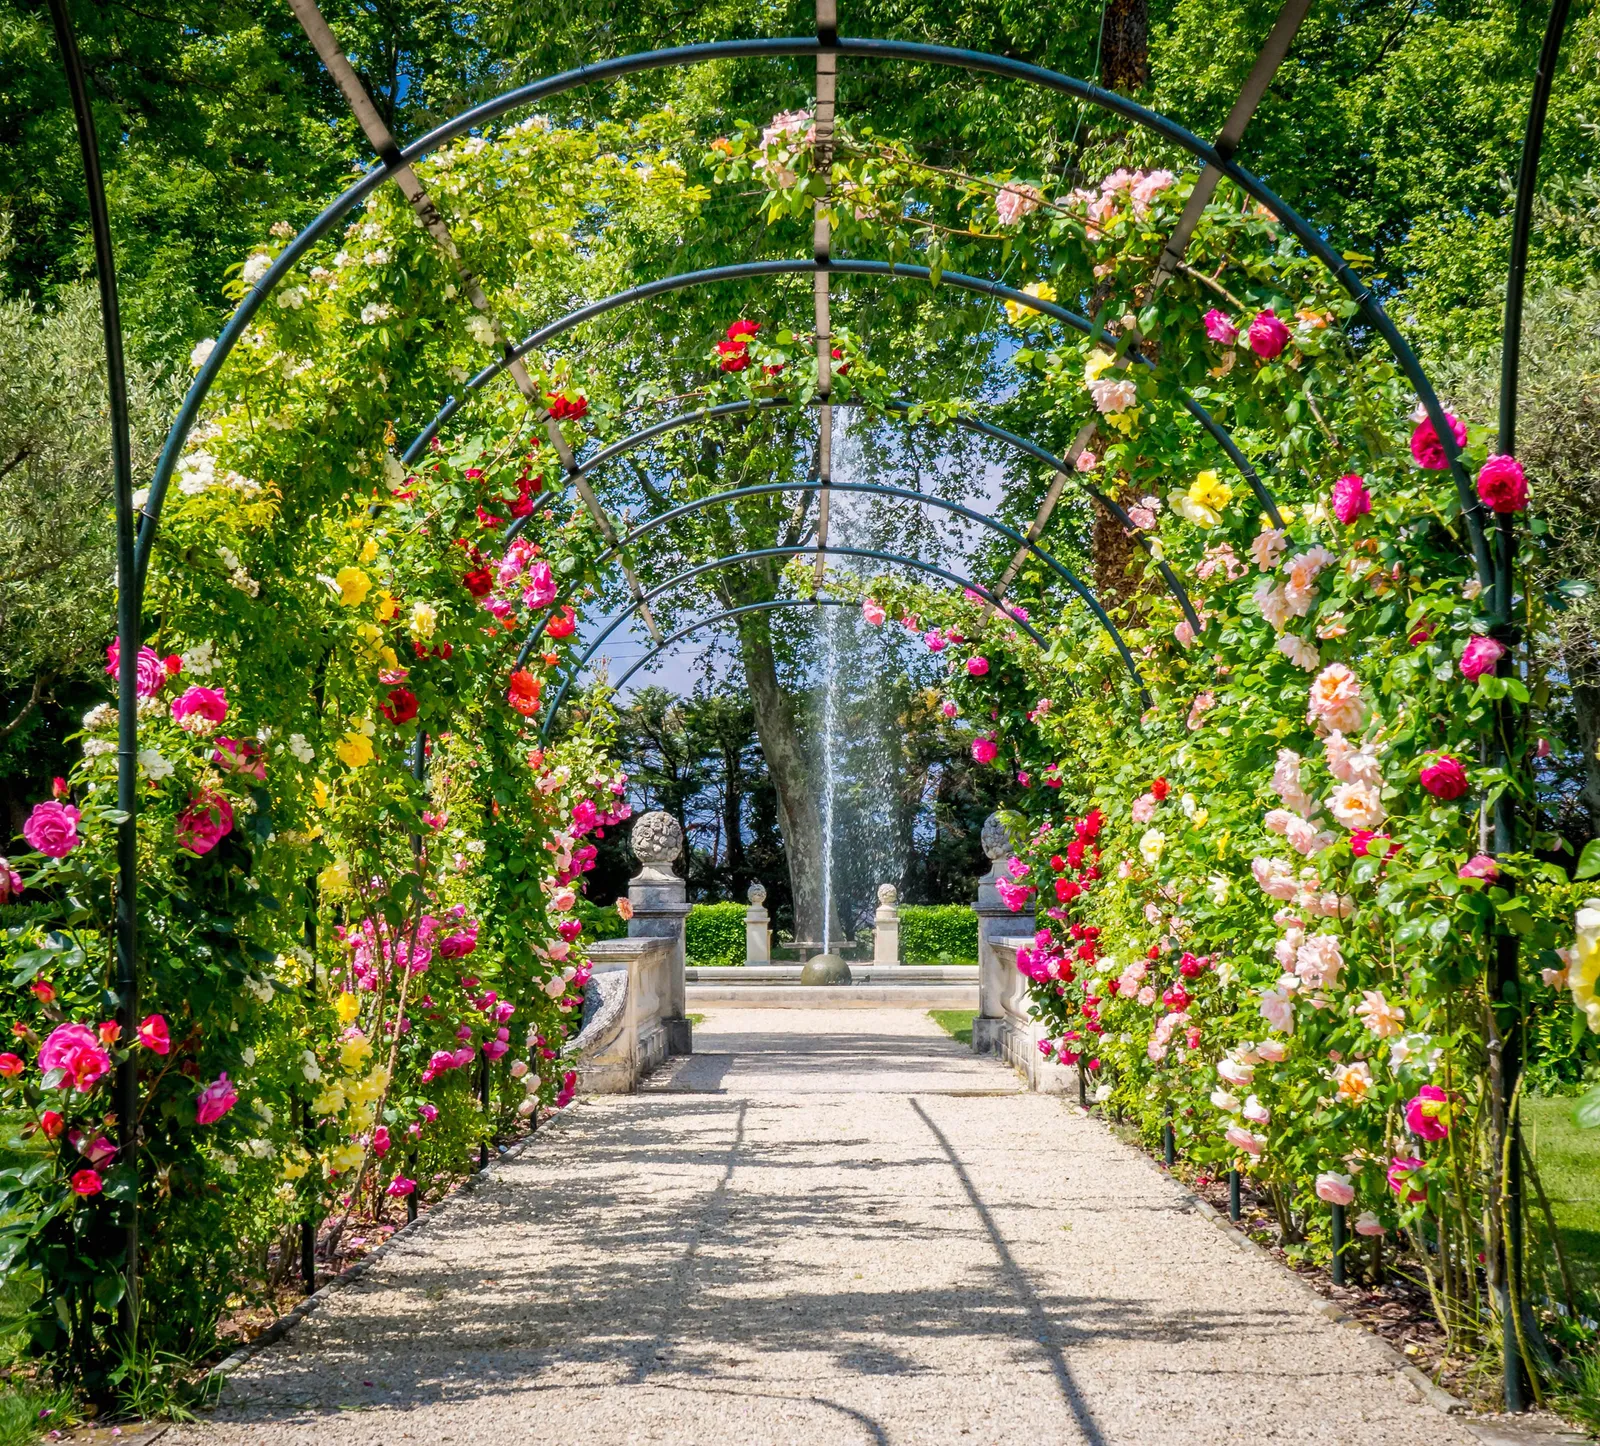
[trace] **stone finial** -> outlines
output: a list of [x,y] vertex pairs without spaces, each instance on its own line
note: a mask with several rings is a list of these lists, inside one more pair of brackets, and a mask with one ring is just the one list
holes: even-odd
[[767,891],[764,885],[758,881],[754,881],[748,886],[747,897],[750,905],[754,907],[761,907],[765,902],[767,895]]
[[1009,857],[1014,850],[1009,831],[997,812],[988,816],[982,828],[981,843],[987,857],[992,861],[998,861]]
[[898,900],[898,889],[892,884],[886,883],[879,886],[877,894],[880,905],[888,907],[894,906]]
[[636,818],[631,835],[631,847],[636,857],[646,868],[669,865],[681,854],[683,843],[683,829],[675,817],[663,811],[651,811]]

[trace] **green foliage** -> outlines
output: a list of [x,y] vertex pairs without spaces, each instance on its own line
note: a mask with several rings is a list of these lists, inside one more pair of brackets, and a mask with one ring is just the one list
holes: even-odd
[[745,906],[735,902],[696,904],[690,907],[685,926],[685,947],[689,963],[702,966],[734,966],[744,964],[746,957]]
[[901,962],[908,964],[970,964],[978,961],[978,922],[976,913],[969,905],[950,904],[946,905],[902,905],[900,911]]
[[958,1043],[970,1046],[972,1042],[973,1024],[977,1016],[976,1011],[964,1010],[934,1010],[929,1012],[929,1017]]
[[584,897],[579,900],[574,910],[575,916],[583,921],[585,937],[596,940],[613,939],[627,937],[628,925],[613,905],[601,905]]
[[43,1390],[23,1385],[13,1385],[0,1390],[0,1446],[35,1446],[49,1432],[68,1429],[78,1422],[75,1397],[70,1389]]

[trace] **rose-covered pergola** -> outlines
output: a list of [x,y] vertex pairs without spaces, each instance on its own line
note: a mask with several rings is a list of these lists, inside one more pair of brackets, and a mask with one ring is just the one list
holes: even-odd
[[[140,1038],[141,698],[152,696],[135,666],[145,640],[146,591],[170,486],[223,368],[270,298],[286,286],[312,250],[383,186],[395,184],[459,279],[459,297],[480,316],[491,359],[436,411],[408,445],[389,444],[401,474],[422,467],[442,429],[493,382],[510,377],[605,544],[589,569],[621,568],[631,597],[581,652],[571,651],[558,691],[544,705],[543,739],[585,668],[613,631],[642,614],[657,644],[620,681],[691,632],[750,614],[851,601],[813,594],[727,608],[662,637],[648,604],[717,569],[758,560],[814,556],[818,586],[828,557],[852,557],[913,571],[967,591],[1044,651],[1048,640],[1012,607],[1007,591],[1022,559],[1031,557],[1084,606],[1117,653],[1140,709],[1153,706],[1137,661],[1103,598],[1039,542],[1059,497],[1073,479],[1142,547],[1193,637],[1205,628],[1187,585],[1110,488],[1098,486],[1078,467],[1091,427],[1063,454],[967,413],[955,425],[1046,465],[1056,477],[1036,521],[1026,534],[981,511],[902,488],[832,479],[833,411],[843,405],[866,405],[891,418],[913,410],[906,399],[836,403],[830,278],[854,276],[943,288],[1005,302],[1097,345],[1110,334],[1105,315],[1081,315],[1047,297],[963,272],[833,254],[827,196],[814,203],[813,255],[720,267],[650,280],[571,310],[514,342],[461,256],[449,226],[414,166],[450,144],[563,93],[649,71],[744,59],[791,59],[815,65],[814,167],[826,178],[834,144],[836,83],[840,62],[950,67],[1031,87],[1093,106],[1188,154],[1202,169],[1151,281],[1157,291],[1177,273],[1209,199],[1226,180],[1276,220],[1351,301],[1351,321],[1384,348],[1419,401],[1433,444],[1453,482],[1473,575],[1487,598],[1494,674],[1514,677],[1519,633],[1514,611],[1518,506],[1491,510],[1462,457],[1464,434],[1445,411],[1421,362],[1374,294],[1318,230],[1235,158],[1250,119],[1287,51],[1310,0],[1288,0],[1219,138],[1206,142],[1174,121],[1096,85],[1007,58],[917,43],[840,36],[833,0],[818,0],[816,35],[677,47],[598,63],[517,87],[465,111],[402,149],[389,134],[312,0],[290,2],[373,147],[377,160],[256,274],[198,370],[168,433],[142,503],[136,507],[113,248],[90,105],[66,0],[50,0],[80,137],[105,327],[117,520],[118,634],[116,960],[117,1020],[123,1042]],[[655,513],[625,530],[617,527],[587,480],[602,467],[672,432],[793,406],[789,398],[741,400],[681,412],[579,456],[562,424],[575,418],[568,401],[535,382],[525,363],[553,341],[612,311],[703,285],[812,277],[816,354],[816,465],[804,484],[776,483],[730,489]],[[1493,924],[1495,965],[1489,993],[1498,1035],[1491,1055],[1507,1265],[1499,1279],[1506,1404],[1516,1410],[1528,1403],[1520,1306],[1522,1162],[1514,1110],[1521,1061],[1516,996],[1521,935]],[[1017,560],[1001,581],[986,583],[906,554],[838,546],[829,539],[829,498],[833,491],[946,511],[1013,545]],[[705,510],[797,490],[818,501],[814,533],[805,543],[727,553],[649,585],[636,571],[640,542]],[[1508,282],[1497,456],[1514,454],[1521,311],[1545,114],[1568,11],[1566,0],[1554,0],[1533,89],[1517,187]],[[133,1330],[138,1309],[140,1059],[131,1047],[116,1068],[118,1148],[136,1174],[122,1205],[123,1328]],[[1227,425],[1180,386],[1172,398],[1239,476],[1280,538],[1286,526],[1278,501]],[[577,572],[543,593],[514,665],[518,674],[585,578]],[[1500,756],[1491,761],[1512,783],[1523,764],[1518,709],[1502,691],[1497,707]],[[1514,785],[1495,796],[1488,859],[1519,848]],[[1124,366],[1157,377],[1153,348],[1123,345]],[[409,765],[423,779],[433,741],[418,728]],[[530,525],[527,511],[498,534],[509,549]],[[1077,832],[1092,846],[1100,825]]]

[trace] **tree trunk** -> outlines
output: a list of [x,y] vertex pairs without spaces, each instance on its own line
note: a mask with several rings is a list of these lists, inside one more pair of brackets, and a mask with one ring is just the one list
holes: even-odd
[[[784,841],[793,899],[795,939],[818,942],[822,937],[823,892],[822,879],[824,848],[819,802],[813,787],[813,778],[796,727],[793,705],[778,678],[768,619],[765,614],[750,614],[739,619],[741,655],[758,737],[777,796],[779,825]],[[830,929],[830,938],[841,938],[836,926]]]
[[1130,96],[1145,88],[1149,81],[1147,0],[1109,0],[1103,21],[1102,40],[1101,84],[1106,88]]

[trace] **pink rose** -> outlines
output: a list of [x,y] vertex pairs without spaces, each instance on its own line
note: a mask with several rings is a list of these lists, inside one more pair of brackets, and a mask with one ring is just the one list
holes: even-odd
[[1317,1176],[1315,1182],[1315,1192],[1320,1199],[1327,1203],[1348,1207],[1354,1200],[1356,1192],[1348,1176],[1333,1172],[1324,1172]]
[[1289,341],[1289,331],[1282,321],[1277,318],[1273,310],[1269,308],[1258,314],[1249,327],[1248,342],[1253,352],[1262,359],[1270,361],[1281,354]]
[[1420,1139],[1435,1141],[1446,1138],[1449,1132],[1448,1095],[1441,1087],[1425,1084],[1405,1106],[1405,1116],[1408,1129]]
[[1449,754],[1439,754],[1419,771],[1419,781],[1425,789],[1434,796],[1447,801],[1458,799],[1468,791],[1469,783],[1462,765]]
[[1382,1236],[1387,1232],[1380,1219],[1372,1211],[1366,1211],[1361,1214],[1354,1224],[1354,1231],[1363,1236]]
[[23,836],[31,847],[52,858],[62,858],[80,843],[76,830],[81,815],[74,806],[47,800],[36,805],[22,827]]
[[477,945],[478,925],[474,922],[463,929],[446,936],[440,941],[439,952],[442,957],[449,959],[465,957],[475,951]]
[[1477,490],[1480,500],[1494,512],[1504,514],[1515,514],[1527,508],[1529,493],[1525,474],[1521,465],[1514,457],[1506,455],[1493,455],[1487,458],[1477,477]]
[[206,790],[192,800],[189,805],[175,820],[175,840],[178,845],[201,857],[210,852],[233,828],[234,816],[231,804],[225,796],[212,790]]
[[172,717],[181,724],[191,716],[214,723],[220,723],[225,719],[228,707],[224,691],[192,684],[172,705]]
[[170,1035],[168,1023],[161,1014],[151,1014],[138,1024],[138,1037],[140,1045],[164,1057],[170,1052]]
[[1203,319],[1206,334],[1211,341],[1223,346],[1232,346],[1238,338],[1238,327],[1231,318],[1214,307],[1206,313]]
[[397,1198],[408,1196],[416,1190],[416,1182],[403,1176],[396,1176],[387,1188],[386,1194]]
[[867,623],[875,627],[883,624],[887,618],[886,610],[872,598],[865,598],[861,605],[862,614]]
[[1498,865],[1495,859],[1485,854],[1479,854],[1470,859],[1458,869],[1458,877],[1467,880],[1475,879],[1493,883],[1498,877],[1499,873]]
[[966,672],[973,677],[981,677],[987,674],[990,665],[986,657],[976,656],[966,660]]
[[971,749],[971,754],[975,762],[985,765],[993,762],[997,755],[998,749],[996,741],[989,737],[979,737],[974,740]]
[[[168,667],[154,650],[144,645],[139,651],[136,662],[136,690],[139,697],[147,697],[155,695],[165,683],[169,674]],[[104,672],[114,678],[118,677],[120,668],[120,639],[113,639],[106,649],[108,664]]]
[[201,1091],[196,1104],[196,1117],[198,1126],[207,1126],[215,1123],[232,1109],[238,1098],[237,1091],[229,1081],[226,1072],[222,1072],[216,1080],[209,1084]]
[[[1417,424],[1410,441],[1410,448],[1417,466],[1427,470],[1445,470],[1450,464],[1431,419],[1425,417]],[[1444,414],[1458,449],[1465,445],[1467,437],[1466,427],[1452,414]]]
[[548,563],[540,561],[528,571],[529,583],[523,590],[522,599],[525,606],[531,609],[546,607],[555,600],[558,588]]
[[101,1192],[103,1184],[100,1174],[92,1168],[78,1170],[71,1178],[71,1186],[74,1193],[81,1197],[89,1197]]
[[940,710],[942,715],[947,719],[953,719],[957,716],[958,708],[956,704],[950,700],[945,700],[941,705]]
[[87,1093],[112,1070],[111,1058],[93,1031],[78,1022],[58,1025],[41,1046],[38,1061],[41,1072],[47,1076],[58,1071],[62,1074],[58,1088],[70,1088],[79,1093]]
[[1037,209],[1042,199],[1042,194],[1037,188],[1012,181],[1002,188],[996,196],[996,209],[1000,224],[1006,226],[1014,225],[1026,215]]
[[1487,636],[1474,635],[1467,643],[1460,661],[1460,672],[1471,682],[1486,674],[1493,674],[1498,662],[1507,653],[1505,647],[1497,641]]
[[1332,493],[1333,510],[1340,523],[1348,526],[1359,516],[1371,514],[1371,497],[1363,478],[1356,474],[1345,474],[1335,482]]
[[1387,1176],[1390,1188],[1405,1205],[1426,1200],[1426,1191],[1417,1187],[1413,1182],[1416,1173],[1424,1168],[1426,1162],[1419,1158],[1399,1156],[1393,1158]]

